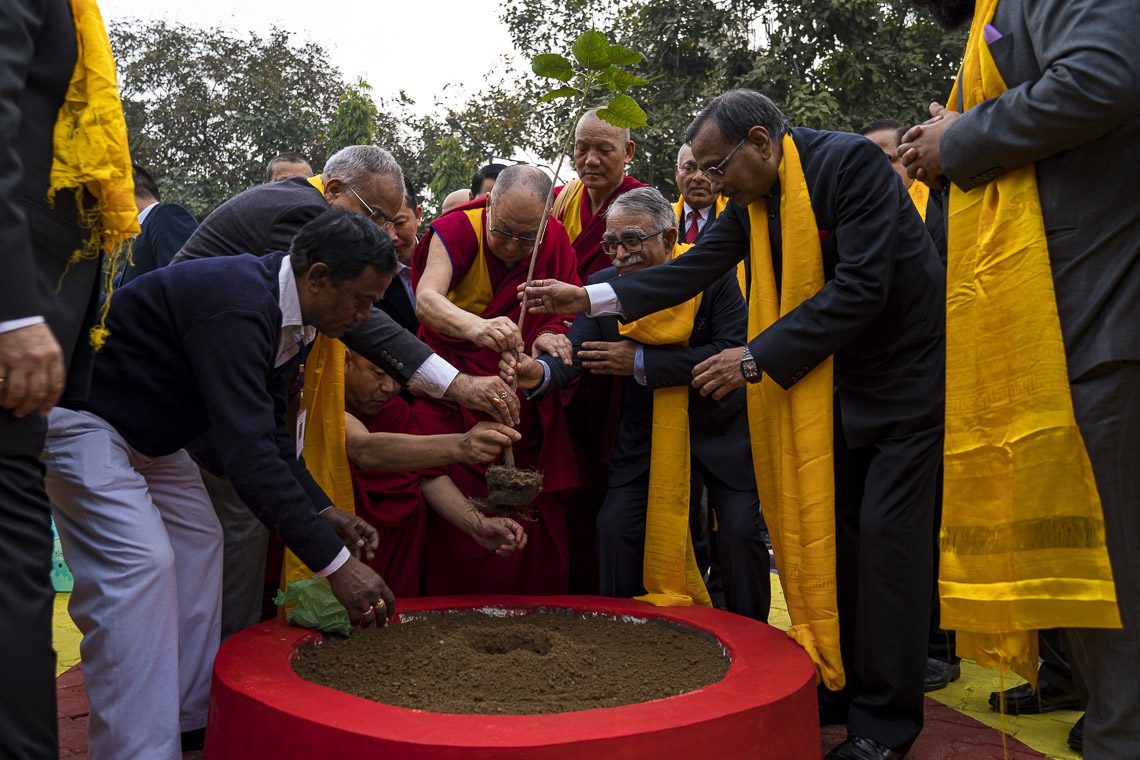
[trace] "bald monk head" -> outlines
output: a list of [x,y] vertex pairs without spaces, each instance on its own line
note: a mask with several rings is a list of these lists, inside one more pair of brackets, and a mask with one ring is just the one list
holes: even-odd
[[630,129],[622,129],[609,124],[598,117],[594,111],[589,111],[580,118],[575,131],[574,158],[575,170],[589,194],[593,208],[598,208],[622,182],[627,164],[632,161],[636,144],[631,140]]
[[551,187],[551,179],[537,167],[526,165],[514,165],[503,170],[499,175],[488,199],[487,212],[488,241],[492,254],[509,266],[529,258],[536,238],[547,196]]
[[451,192],[445,197],[441,206],[441,215],[446,213],[455,208],[472,200],[469,190],[465,188]]

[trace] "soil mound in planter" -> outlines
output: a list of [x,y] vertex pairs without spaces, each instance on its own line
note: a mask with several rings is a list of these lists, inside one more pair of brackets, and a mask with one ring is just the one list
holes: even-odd
[[731,664],[718,641],[704,632],[654,620],[642,621],[551,610],[517,614],[497,610],[490,614],[470,611],[411,616],[381,629],[362,629],[348,639],[327,639],[319,645],[302,648],[292,666],[305,679],[371,700],[397,706],[443,713],[508,714],[545,714],[630,704],[686,693],[721,680]]

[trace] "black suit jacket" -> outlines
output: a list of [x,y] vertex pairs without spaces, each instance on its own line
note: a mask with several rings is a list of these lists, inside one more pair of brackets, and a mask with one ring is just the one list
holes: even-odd
[[[295,177],[253,187],[229,199],[207,216],[174,259],[174,263],[189,259],[245,253],[260,255],[276,251],[288,251],[295,236],[305,224],[329,209],[322,194],[304,178]],[[433,352],[423,343],[379,309],[374,308],[372,319],[361,323],[340,339],[351,349],[383,369],[404,384]]]
[[151,207],[142,224],[140,233],[132,243],[130,265],[123,270],[118,279],[118,285],[125,284],[140,275],[168,265],[198,227],[198,222],[188,210],[176,203],[159,203]]
[[[945,344],[945,274],[932,243],[908,194],[879,147],[857,135],[796,128],[791,131],[799,152],[822,245],[825,283],[820,291],[748,343],[765,377],[788,389],[828,356],[835,356],[835,379],[845,435],[849,446],[864,445],[877,437],[902,434],[942,424],[944,404]],[[692,297],[750,254],[750,225],[747,211],[731,202],[691,251],[669,263],[614,280],[612,285],[629,320]],[[774,267],[779,278],[782,260],[778,192],[774,187],[768,217]]]
[[[50,205],[47,198],[53,153],[53,129],[75,66],[77,51],[69,0],[5,0],[0,16],[0,322],[43,316],[62,348],[69,375],[64,400],[82,400],[86,395],[93,356],[86,334],[94,319],[97,306],[99,261],[82,261],[68,269],[69,256],[86,241],[75,192],[60,191]],[[84,203],[92,200],[85,192]]]
[[[614,487],[629,483],[648,471],[650,463],[653,389],[681,386],[690,387],[689,400],[690,436],[693,457],[736,490],[755,488],[743,388],[739,389],[720,401],[705,397],[691,387],[693,366],[729,347],[743,345],[746,325],[746,309],[734,272],[715,281],[705,292],[694,321],[694,328],[688,346],[645,346],[644,353],[647,386],[642,386],[631,376],[621,378],[622,403],[615,444],[609,467],[609,486]],[[582,315],[575,319],[568,336],[577,352],[583,342],[628,340],[618,332],[618,318],[612,316],[592,317]],[[578,359],[568,366],[552,356],[541,356],[552,372],[549,390],[565,387],[584,372]],[[591,275],[590,284],[617,280],[616,268],[611,267]]]
[[413,334],[417,332],[420,324],[409,296],[402,282],[398,281],[398,277],[394,277],[382,300],[378,306],[398,324]]
[[1140,21],[1140,4],[1132,0],[1001,0],[992,23],[1003,35],[988,47],[1008,87],[1004,93],[965,112],[944,130],[939,154],[944,173],[963,190],[977,187],[1012,169],[1032,163],[1035,168],[1069,373],[1075,379],[1106,362],[1140,359],[1140,185],[1130,175],[1140,163],[1140,45],[1136,42]]

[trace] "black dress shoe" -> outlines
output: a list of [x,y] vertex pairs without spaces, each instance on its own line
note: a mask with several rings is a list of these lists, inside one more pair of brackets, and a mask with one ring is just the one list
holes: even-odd
[[[1082,709],[1082,702],[1076,692],[1067,692],[1046,681],[1040,681],[1038,691],[1034,691],[1031,685],[1027,683],[1005,690],[1005,703],[1004,710],[1006,714],[1017,715],[1038,714],[1060,710],[1075,710]],[[989,701],[992,711],[1001,712],[1001,692],[991,692]]]
[[959,662],[950,663],[941,659],[927,657],[924,685],[924,692],[930,692],[944,688],[961,677],[961,667]]
[[901,760],[907,753],[894,750],[874,740],[865,737],[849,736],[846,740],[832,750],[825,756],[825,760]]
[[1083,714],[1070,731],[1068,735],[1068,746],[1075,751],[1083,754],[1083,728],[1084,716]]

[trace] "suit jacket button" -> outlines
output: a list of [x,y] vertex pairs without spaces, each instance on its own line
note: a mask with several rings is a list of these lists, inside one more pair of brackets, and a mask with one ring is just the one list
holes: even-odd
[[403,371],[405,365],[401,362],[397,362],[395,366],[398,372],[399,371]]

